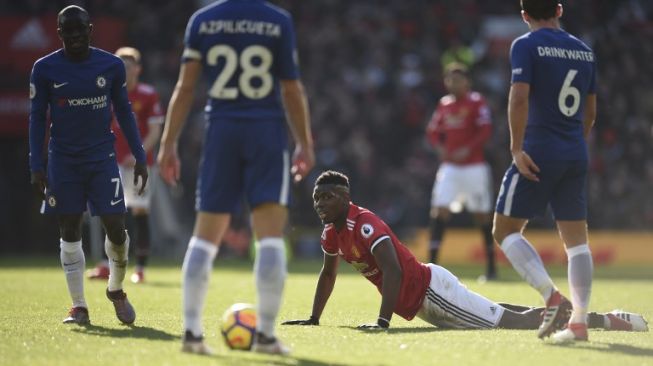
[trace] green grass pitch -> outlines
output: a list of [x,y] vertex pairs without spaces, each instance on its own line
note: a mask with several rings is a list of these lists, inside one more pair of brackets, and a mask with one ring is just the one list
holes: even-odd
[[[218,353],[212,357],[181,354],[180,349],[181,313],[180,267],[175,265],[153,265],[147,273],[148,284],[140,285],[126,284],[125,289],[138,312],[134,327],[122,326],[116,319],[111,305],[104,295],[105,282],[87,281],[85,288],[92,324],[87,328],[61,324],[70,304],[63,273],[56,258],[28,259],[0,258],[0,365],[280,365],[530,365],[653,365],[653,334],[593,331],[588,343],[560,346],[538,340],[534,331],[491,330],[479,331],[439,330],[419,320],[408,322],[395,316],[389,332],[369,333],[356,330],[356,325],[375,320],[381,299],[373,286],[342,262],[336,286],[318,327],[278,326],[277,333],[294,350],[291,357],[269,356],[227,350],[219,332],[220,317],[226,308],[236,302],[253,302],[255,295],[250,263],[216,260],[205,310],[204,322],[207,341]],[[653,267],[596,267],[591,308],[602,312],[620,308],[644,314],[648,320],[653,319]],[[502,282],[479,284],[474,279],[481,269],[471,267],[452,267],[453,271],[471,288],[494,300],[541,306],[539,295],[520,280],[511,268],[501,267]],[[320,262],[296,262],[291,263],[280,320],[308,317],[310,311]],[[553,268],[551,272],[561,289],[568,294],[564,268]]]

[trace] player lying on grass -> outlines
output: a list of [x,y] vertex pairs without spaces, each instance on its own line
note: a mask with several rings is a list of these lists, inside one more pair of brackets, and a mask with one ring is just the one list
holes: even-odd
[[[321,174],[316,181],[313,193],[314,208],[325,226],[321,238],[321,245],[324,252],[324,259],[315,294],[312,313],[309,319],[285,321],[285,325],[319,325],[319,319],[335,284],[338,261],[340,256],[377,287],[382,296],[380,311],[376,322],[360,325],[360,329],[383,329],[389,327],[393,312],[409,321],[416,316],[429,323],[439,327],[465,329],[496,328],[519,329],[537,329],[541,321],[541,308],[496,303],[466,288],[452,273],[438,265],[420,263],[398,239],[389,227],[372,212],[350,202],[349,181],[346,175],[334,171],[326,171]],[[588,313],[589,326],[609,330],[648,331],[647,323],[641,315],[616,310],[606,314]]]

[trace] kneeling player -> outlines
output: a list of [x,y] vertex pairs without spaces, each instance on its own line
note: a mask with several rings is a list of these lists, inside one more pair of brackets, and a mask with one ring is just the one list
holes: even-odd
[[[315,210],[325,225],[321,238],[321,244],[325,255],[316,290],[312,313],[309,319],[287,321],[282,324],[295,325],[318,325],[320,316],[333,289],[336,280],[338,258],[341,257],[377,287],[382,296],[381,308],[376,322],[359,326],[365,329],[388,328],[393,312],[409,321],[417,316],[427,322],[440,327],[464,329],[496,328],[519,329],[537,329],[541,320],[542,308],[538,308],[496,303],[468,289],[449,271],[438,265],[420,263],[398,239],[389,227],[372,212],[350,202],[349,183],[346,175],[328,170],[320,175],[315,184],[313,196]],[[589,313],[589,326],[611,330],[648,331],[647,323],[641,315],[616,310],[607,314]]]

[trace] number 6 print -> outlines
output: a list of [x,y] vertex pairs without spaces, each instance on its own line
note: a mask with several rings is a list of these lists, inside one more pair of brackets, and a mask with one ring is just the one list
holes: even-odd
[[[579,90],[575,87],[571,85],[571,83],[575,77],[578,71],[574,69],[570,69],[566,76],[558,97],[558,105],[560,110],[565,116],[570,117],[574,115],[578,111],[580,104],[580,94]],[[572,106],[567,106],[566,99],[571,96],[573,99]]]

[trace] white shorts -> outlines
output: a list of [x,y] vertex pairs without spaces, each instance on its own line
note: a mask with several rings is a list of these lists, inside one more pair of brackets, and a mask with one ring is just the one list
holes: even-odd
[[492,195],[491,174],[490,169],[487,163],[480,163],[468,165],[457,165],[449,163],[443,163],[438,170],[432,192],[432,196],[431,207],[447,207],[453,212],[461,212],[463,204],[471,213],[488,213],[492,211],[492,206],[493,202]]
[[431,280],[423,304],[416,315],[421,319],[436,326],[444,328],[467,329],[493,328],[497,327],[505,309],[498,304],[468,289],[459,281],[457,277],[443,267],[433,264],[427,264],[431,271]]
[[148,209],[150,201],[150,192],[149,188],[151,181],[147,184],[142,196],[138,194],[140,187],[140,180],[138,188],[133,184],[134,174],[134,170],[133,166],[119,165],[119,169],[124,192],[125,204],[127,208],[139,208]]

